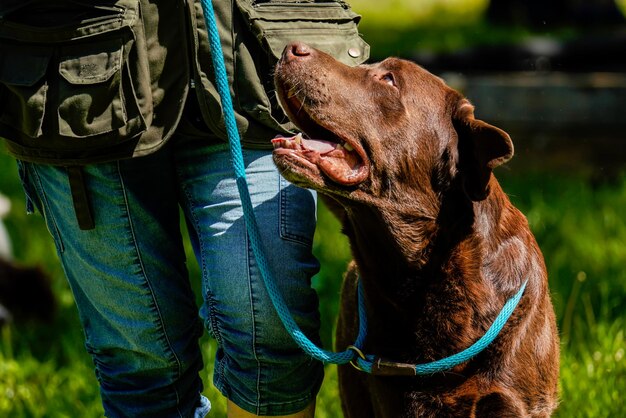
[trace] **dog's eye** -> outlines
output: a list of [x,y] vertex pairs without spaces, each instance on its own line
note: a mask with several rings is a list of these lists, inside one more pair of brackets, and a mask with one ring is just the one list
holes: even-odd
[[379,79],[382,81],[390,85],[391,86],[396,87],[395,79],[392,73],[386,73]]

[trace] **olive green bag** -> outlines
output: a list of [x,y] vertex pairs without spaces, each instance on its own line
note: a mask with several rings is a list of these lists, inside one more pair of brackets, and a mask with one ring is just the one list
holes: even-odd
[[[235,4],[224,0],[214,2],[220,36],[233,39],[232,48],[224,48],[223,52],[235,97],[234,104],[240,134],[244,147],[271,149],[270,139],[278,132],[285,133],[294,128],[278,105],[274,91],[273,78],[274,67],[288,42],[301,41],[326,52],[348,65],[358,65],[369,58],[369,47],[359,35],[358,26],[361,17],[350,9],[346,2],[331,0],[230,0]],[[221,108],[217,94],[212,84],[213,72],[208,59],[196,62],[195,81],[204,117],[213,132],[226,141]],[[206,30],[200,8],[196,0],[196,11],[193,21],[194,26],[198,28],[200,48],[198,55],[202,57],[210,52],[206,44]],[[225,27],[223,22],[232,22],[233,27]]]
[[155,151],[172,135],[180,118],[189,81],[189,63],[187,49],[178,47],[187,37],[187,13],[180,0],[0,0],[0,136],[6,140],[7,151],[20,160],[66,166],[78,223],[81,229],[94,228],[94,222],[81,166],[85,164],[141,156]]
[[[160,0],[1,0],[0,5],[0,136],[6,138],[8,150],[18,158],[36,162],[63,165],[90,163],[140,155],[158,146],[168,132],[173,131],[181,110],[180,98],[185,96],[188,80],[187,54],[183,50],[178,57],[168,57],[168,61],[176,60],[177,67],[164,78],[161,73],[164,59],[157,50],[148,53],[148,44],[155,40],[158,20],[152,21],[144,16],[142,8]],[[165,103],[153,93],[167,87],[176,98],[175,105]],[[180,42],[181,36],[186,36],[184,25],[173,26],[167,31]],[[172,8],[171,13],[178,14],[178,22],[185,22],[184,10]],[[163,119],[155,120],[156,106],[167,107],[168,112],[160,111]],[[160,11],[168,14],[168,0],[161,0]]]

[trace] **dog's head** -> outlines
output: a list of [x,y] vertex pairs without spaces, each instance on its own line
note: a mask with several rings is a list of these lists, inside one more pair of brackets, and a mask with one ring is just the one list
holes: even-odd
[[474,108],[461,94],[447,86],[442,80],[412,62],[395,58],[389,58],[377,64],[349,67],[322,52],[301,43],[294,43],[287,46],[275,71],[275,82],[279,99],[288,116],[305,134],[289,138],[278,137],[273,140],[275,162],[286,178],[295,183],[341,199],[363,200],[386,199],[400,191],[402,196],[438,195],[453,183],[459,184],[468,198],[475,201],[484,199],[488,194],[492,170],[513,156],[513,143],[505,132],[474,117]]

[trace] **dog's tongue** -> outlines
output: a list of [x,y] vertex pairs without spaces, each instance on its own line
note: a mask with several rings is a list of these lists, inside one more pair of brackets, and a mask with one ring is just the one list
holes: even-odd
[[312,151],[321,155],[326,154],[336,149],[338,144],[333,142],[322,140],[304,138],[301,134],[290,137],[276,136],[272,141],[274,148],[285,148],[303,151]]
[[363,178],[366,173],[359,157],[356,152],[348,151],[342,146],[337,143],[323,140],[302,138],[302,135],[298,135],[289,138],[283,137],[277,137],[272,140],[274,148],[292,149],[299,153],[310,162],[317,165],[319,169],[325,173],[329,178],[337,183],[345,185],[351,185],[359,183]]
[[336,148],[337,144],[327,141],[322,140],[310,139],[301,138],[301,143],[305,149],[318,152],[318,153],[323,155],[332,151]]

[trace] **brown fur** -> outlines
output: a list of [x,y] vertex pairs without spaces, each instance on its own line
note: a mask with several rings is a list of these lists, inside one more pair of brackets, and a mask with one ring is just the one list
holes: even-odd
[[559,343],[543,257],[523,215],[510,203],[491,171],[513,155],[512,143],[506,132],[474,118],[471,104],[441,80],[412,62],[391,58],[376,64],[349,68],[325,54],[298,42],[287,47],[276,69],[277,93],[290,118],[311,137],[348,143],[355,151],[349,152],[340,147],[331,155],[312,150],[313,141],[298,146],[293,139],[276,139],[274,159],[286,178],[297,184],[318,190],[341,222],[355,256],[343,283],[336,347],[341,350],[354,342],[357,330],[356,295],[357,270],[363,284],[369,321],[368,337],[363,351],[402,363],[426,363],[457,353],[481,338],[506,301],[528,280],[524,295],[499,337],[480,355],[448,372],[422,377],[385,377],[369,375],[347,366],[339,367],[340,393],[346,418],[471,417],[549,417],[557,405]]

